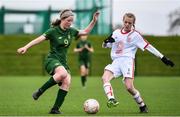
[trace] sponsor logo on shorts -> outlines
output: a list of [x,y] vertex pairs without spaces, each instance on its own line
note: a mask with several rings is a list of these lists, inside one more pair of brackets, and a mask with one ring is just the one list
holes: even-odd
[[61,65],[59,63],[55,63],[55,66]]
[[130,68],[128,68],[128,70],[127,74],[130,75]]
[[62,37],[57,38],[60,39],[62,39]]

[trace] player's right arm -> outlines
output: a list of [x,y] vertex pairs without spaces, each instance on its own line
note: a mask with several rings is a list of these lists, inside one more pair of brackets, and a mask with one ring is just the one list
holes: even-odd
[[30,42],[24,46],[18,49],[17,51],[19,54],[23,54],[26,53],[27,50],[33,46],[38,44],[47,39],[46,38],[44,35],[42,35],[38,37]]
[[111,47],[113,42],[115,42],[115,40],[112,36],[112,34],[106,38],[103,42],[102,47],[105,48],[110,48]]
[[74,52],[80,52],[85,48],[83,47],[81,48],[74,48]]

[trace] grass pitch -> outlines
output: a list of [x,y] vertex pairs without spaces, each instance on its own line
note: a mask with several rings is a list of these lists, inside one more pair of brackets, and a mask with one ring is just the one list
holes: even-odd
[[[83,111],[83,104],[85,100],[89,98],[93,98],[99,101],[100,105],[100,109],[98,113],[92,116],[180,116],[180,87],[179,89],[180,83],[180,77],[161,77],[135,77],[135,86],[140,92],[148,106],[150,112],[146,114],[140,114],[137,104],[135,102],[125,89],[123,84],[120,78],[116,79],[111,82],[114,89],[115,97],[121,103],[117,107],[109,109],[106,105],[107,100],[104,93],[102,86],[101,77],[89,77],[87,83],[87,87],[84,89],[82,88],[79,77],[72,77],[72,81],[71,88],[69,92],[61,109],[63,113],[62,116],[90,116]],[[34,101],[31,96],[34,91],[41,86],[44,82],[48,80],[48,77],[37,76],[27,77],[23,76],[17,77],[12,77],[0,76],[0,116],[7,116],[5,115],[14,116],[51,116],[48,113],[55,100],[57,93],[59,87],[55,86],[46,91],[37,101]]]

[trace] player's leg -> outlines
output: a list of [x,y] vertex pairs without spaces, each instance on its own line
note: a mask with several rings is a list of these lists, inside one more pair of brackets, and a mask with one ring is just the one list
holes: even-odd
[[120,102],[116,101],[114,96],[113,89],[110,82],[113,78],[113,73],[110,71],[105,69],[102,77],[103,85],[104,90],[106,95],[108,99],[107,105],[109,108],[117,106],[119,103]]
[[81,81],[83,87],[85,87],[86,77],[86,68],[84,64],[83,63],[80,67]]
[[36,91],[34,92],[32,96],[34,100],[36,100],[49,88],[57,84],[57,82],[53,79],[55,78],[51,77],[50,78],[46,83],[41,86],[41,88],[40,88]]
[[86,68],[86,76],[90,75],[89,74],[89,68]]
[[61,83],[60,82],[63,78],[67,76],[67,73],[64,67],[62,66],[57,66],[55,69],[54,75],[46,82],[36,91],[34,92],[32,96],[34,100],[36,100],[49,88],[57,84],[57,83]]
[[66,77],[62,78],[61,80],[62,84],[60,85],[60,89],[58,91],[56,99],[53,107],[50,111],[49,113],[52,114],[61,114],[61,111],[60,113],[59,109],[62,105],[67,94],[68,93],[71,81],[71,77],[70,74],[67,73]]
[[145,113],[149,112],[148,111],[148,109],[141,96],[138,90],[136,89],[135,88],[133,83],[134,79],[132,78],[126,77],[124,80],[125,86],[127,90],[133,97],[136,102],[139,106],[140,112]]
[[86,85],[87,79],[89,73],[89,69],[88,69],[90,65],[89,62],[89,60],[85,60],[84,62],[84,66],[85,66],[83,77],[84,75],[84,87]]
[[90,68],[86,67],[86,76],[85,74],[86,77],[85,78],[87,83],[88,76],[89,74],[89,69]]
[[[55,73],[55,69],[59,66],[63,66],[62,65],[58,60],[51,58],[46,58],[45,61],[45,68],[48,74],[49,73],[51,75],[52,75],[52,77],[46,82],[36,91],[34,92],[32,96],[34,100],[36,100],[49,88],[57,84],[58,82],[57,83],[55,79],[57,75],[56,75],[54,73]],[[54,77],[53,74],[55,75],[55,76]]]
[[[146,112],[147,110],[147,108],[138,90],[136,89],[135,88],[133,83],[134,79],[134,59],[126,57],[122,58],[124,59],[124,62],[122,63],[120,67],[123,74],[124,80],[123,78],[125,86],[127,91],[132,95],[136,102],[139,106],[140,107],[140,111],[143,112],[143,111]],[[142,111],[141,109],[143,108],[144,110]]]

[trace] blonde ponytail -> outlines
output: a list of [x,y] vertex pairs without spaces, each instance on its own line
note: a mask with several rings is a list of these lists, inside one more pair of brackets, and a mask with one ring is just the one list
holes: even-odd
[[60,19],[57,19],[51,23],[51,27],[57,26],[60,25],[61,21]]

